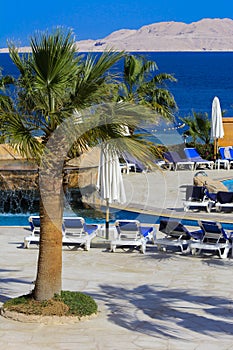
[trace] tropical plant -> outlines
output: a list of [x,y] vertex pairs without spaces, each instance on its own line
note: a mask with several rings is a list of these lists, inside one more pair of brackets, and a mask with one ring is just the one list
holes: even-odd
[[211,122],[208,116],[208,113],[198,113],[194,111],[193,110],[193,115],[182,118],[181,119],[185,124],[189,126],[189,128],[185,133],[186,136],[190,136],[195,144],[197,143],[198,139],[203,141],[206,145],[210,143],[211,136]]
[[172,118],[173,113],[177,106],[173,96],[166,87],[165,82],[167,80],[174,83],[176,80],[172,74],[162,73],[155,75],[155,70],[158,69],[155,62],[147,60],[145,56],[126,55],[124,59],[124,64],[123,81],[120,85],[119,92],[119,99],[127,102],[144,105],[152,109],[165,118]]
[[17,49],[13,44],[9,45],[10,56],[21,73],[17,82],[17,99],[11,109],[2,108],[0,112],[4,120],[3,132],[7,135],[12,145],[22,154],[37,160],[39,171],[40,209],[41,226],[39,254],[35,287],[33,293],[36,300],[46,300],[61,292],[62,258],[62,232],[64,168],[67,161],[72,157],[78,156],[88,148],[102,141],[111,141],[115,148],[121,149],[137,150],[137,156],[147,156],[148,151],[145,146],[136,136],[125,136],[125,128],[135,128],[144,119],[145,111],[137,110],[131,105],[116,103],[102,103],[112,98],[114,78],[108,86],[110,75],[106,73],[117,61],[123,57],[123,53],[110,51],[103,53],[99,58],[94,56],[84,59],[75,52],[74,40],[70,31],[66,32],[58,28],[53,34],[39,33],[31,39],[32,54],[20,56]]
[[[0,67],[0,108],[3,109],[7,110],[11,110],[13,106],[11,98],[9,97],[7,93],[7,89],[8,87],[13,85],[15,81],[13,77],[8,75],[7,76],[3,76],[2,74],[2,70]],[[4,136],[1,132],[0,141],[1,143],[4,142]],[[3,123],[3,119],[1,115],[0,120],[0,130]]]

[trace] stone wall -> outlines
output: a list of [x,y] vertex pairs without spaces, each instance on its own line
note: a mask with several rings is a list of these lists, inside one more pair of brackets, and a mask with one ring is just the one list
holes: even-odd
[[34,190],[38,189],[38,173],[33,171],[34,172],[28,171],[17,171],[19,170],[14,171],[10,170],[11,171],[7,171],[3,170],[5,171],[0,171],[0,190],[18,190],[22,189],[27,190]]
[[[38,173],[37,171],[28,171],[14,170],[0,170],[0,213],[17,213],[38,212],[39,208]],[[66,193],[66,197],[72,206],[81,206],[85,203],[92,202],[96,202],[96,192],[97,174],[98,168],[89,168],[91,169],[70,170],[66,172],[64,189]]]
[[[0,170],[0,190],[17,190],[21,189],[34,190],[38,190],[38,171],[31,171],[9,170]],[[97,181],[97,171],[96,167],[91,169],[73,170],[69,170],[66,174],[65,178],[68,188],[85,188],[90,185],[95,185]]]

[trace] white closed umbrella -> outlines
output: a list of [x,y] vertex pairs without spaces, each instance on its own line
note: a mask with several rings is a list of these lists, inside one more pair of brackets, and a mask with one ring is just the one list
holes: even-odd
[[222,120],[222,112],[221,110],[219,98],[215,96],[213,100],[212,105],[211,132],[211,136],[214,140],[214,157],[216,160],[216,156],[218,151],[218,139],[224,137],[224,132]]
[[101,148],[100,159],[98,171],[97,188],[99,192],[101,198],[106,201],[106,238],[109,239],[109,204],[116,202],[122,204],[126,201],[125,191],[121,171],[119,160],[118,156],[116,151],[110,149],[108,144],[104,144]]

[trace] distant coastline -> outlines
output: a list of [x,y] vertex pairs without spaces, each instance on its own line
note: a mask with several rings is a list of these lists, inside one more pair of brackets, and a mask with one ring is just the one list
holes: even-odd
[[[111,49],[116,51],[137,52],[233,52],[233,20],[229,18],[218,19],[220,18],[210,19],[206,18],[199,21],[188,24],[181,22],[162,22],[146,25],[137,30],[122,29],[114,32],[106,37],[95,40],[90,39],[78,41],[75,43],[78,52],[102,52]],[[30,52],[30,46],[19,48],[19,52]],[[8,53],[8,48],[1,48],[0,53]]]
[[[136,53],[144,53],[142,52],[149,53],[159,53],[166,52],[168,53],[179,52],[183,53],[188,52],[192,53],[193,52],[219,53],[229,53],[233,52],[233,49],[225,50],[148,50],[119,50],[115,49],[115,51],[122,51]],[[108,49],[108,48],[101,50],[96,50],[92,49],[80,50],[78,47],[76,51],[78,53],[87,53],[85,52],[92,53],[99,53],[103,52]],[[31,53],[31,49],[30,48],[22,47],[18,49],[19,54],[20,53]],[[9,54],[9,50],[6,48],[2,48],[4,49],[0,49],[0,54]]]

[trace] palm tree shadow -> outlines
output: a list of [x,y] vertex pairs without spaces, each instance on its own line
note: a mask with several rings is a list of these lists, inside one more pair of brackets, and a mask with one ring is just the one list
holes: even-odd
[[[108,307],[110,311],[108,315],[109,320],[117,325],[139,333],[146,334],[158,338],[172,338],[176,339],[189,340],[190,331],[200,334],[209,336],[212,332],[216,334],[223,333],[233,335],[233,315],[232,300],[214,296],[201,296],[196,294],[192,291],[185,289],[165,289],[158,285],[142,285],[132,290],[116,286],[101,285],[102,294],[92,295],[95,299],[104,301]],[[228,322],[226,322],[226,316],[227,314]]]
[[[10,299],[12,298],[8,296],[12,291],[12,289],[9,289],[8,286],[13,283],[13,284],[17,283],[21,284],[25,284],[29,285],[33,283],[32,282],[27,280],[15,278],[11,278],[7,277],[8,278],[0,278],[0,302],[4,303],[5,302]],[[8,271],[15,272],[20,270],[14,270],[0,269],[0,272],[10,272]]]
[[233,267],[233,263],[232,259],[230,260],[220,259],[216,259],[216,257],[215,256],[208,258],[210,257],[203,258],[203,254],[201,257],[202,259],[202,263],[207,265],[210,266],[217,266],[219,268],[224,268],[228,269]]
[[159,249],[154,245],[148,245],[146,251],[145,259],[162,260],[171,260],[175,259],[177,255],[182,255],[184,256],[190,253],[186,252],[188,253],[183,252],[183,254],[178,247],[167,246],[163,251],[163,249]]

